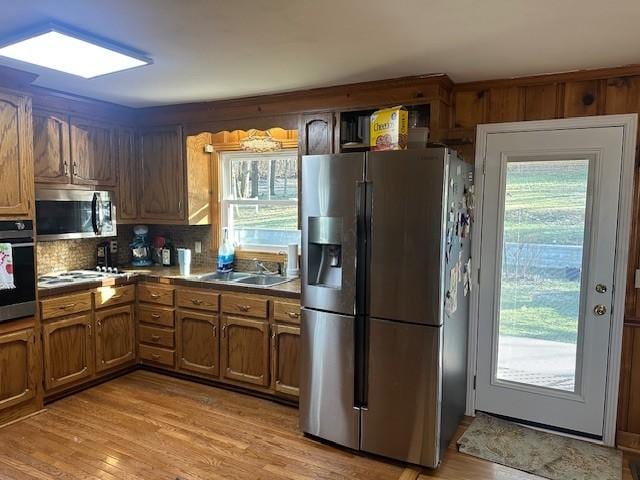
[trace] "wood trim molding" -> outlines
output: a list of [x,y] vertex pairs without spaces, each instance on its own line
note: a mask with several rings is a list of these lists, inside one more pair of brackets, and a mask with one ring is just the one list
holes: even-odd
[[[211,224],[212,232],[210,249],[215,252],[221,244],[220,228],[221,224],[221,210],[220,206],[221,200],[220,194],[221,188],[220,184],[221,176],[220,153],[242,150],[240,141],[251,134],[268,134],[281,141],[283,149],[289,149],[298,148],[298,129],[285,129],[276,127],[265,130],[254,129],[227,131],[219,131],[215,133],[210,133],[213,150],[211,157],[212,165],[211,172]],[[244,259],[239,249],[236,253],[236,258],[250,260],[256,257],[266,261],[283,262],[282,255],[268,252],[251,251]]]
[[634,64],[625,66],[617,67],[593,69],[569,71],[565,72],[506,78],[477,81],[454,84],[453,88],[453,92],[462,91],[479,90],[500,87],[529,86],[542,84],[559,83],[570,81],[604,80],[612,78],[640,75],[640,64]]

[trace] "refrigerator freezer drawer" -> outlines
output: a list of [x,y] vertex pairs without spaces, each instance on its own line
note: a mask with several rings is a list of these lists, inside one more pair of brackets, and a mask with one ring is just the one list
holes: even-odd
[[370,319],[369,327],[369,352],[367,408],[362,410],[361,441],[361,450],[407,462],[435,468],[439,463],[440,387],[440,341],[441,328],[374,319]]
[[302,431],[356,450],[359,445],[359,432],[360,410],[354,407],[355,370],[354,359],[354,348],[355,342],[354,333],[355,319],[352,317],[302,309],[301,344],[300,424]]

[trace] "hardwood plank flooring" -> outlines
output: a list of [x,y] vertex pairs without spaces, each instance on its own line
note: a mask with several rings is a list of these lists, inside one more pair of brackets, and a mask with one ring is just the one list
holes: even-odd
[[[45,412],[0,430],[0,480],[49,479],[157,480],[244,479],[302,480],[307,479],[426,480],[434,478],[449,480],[531,480],[537,477],[458,453],[453,447],[449,450],[440,469],[436,471],[424,471],[322,444],[304,437],[297,429],[298,414],[296,409],[249,396],[143,371],[138,371],[53,403]],[[626,467],[624,480],[632,480]]]

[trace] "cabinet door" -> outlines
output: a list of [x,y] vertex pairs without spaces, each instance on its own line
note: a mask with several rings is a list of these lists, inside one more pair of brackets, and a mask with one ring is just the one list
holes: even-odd
[[108,186],[112,187],[116,185],[117,159],[116,144],[116,132],[112,126],[91,120],[72,117],[70,121],[71,154],[72,168],[72,180],[73,184]]
[[269,325],[267,321],[230,316],[222,316],[222,356],[223,378],[263,386],[269,386]]
[[185,182],[183,149],[182,128],[178,126],[144,130],[140,133],[139,142],[140,182],[141,190],[140,216],[145,220],[178,221],[185,220]]
[[80,380],[90,378],[93,373],[93,352],[91,339],[92,335],[92,314],[87,314],[64,318],[60,320],[50,322],[43,325],[44,366],[45,370],[45,388],[49,390],[76,382]]
[[272,387],[277,392],[299,397],[300,370],[299,369],[299,350],[300,328],[295,326],[276,324],[272,326]]
[[66,184],[71,182],[70,169],[70,148],[69,125],[67,118],[61,115],[44,111],[34,110],[33,115],[34,147],[34,169],[35,181],[39,183],[49,183]]
[[217,377],[219,373],[219,353],[218,320],[217,315],[211,315],[180,310],[177,313],[178,364],[179,369]]
[[137,154],[136,139],[134,130],[125,128],[119,130],[118,141],[119,168],[121,173],[119,181],[118,214],[118,220],[136,220],[139,214],[138,207],[138,196],[140,189],[138,181],[139,177],[139,167],[137,159]]
[[0,335],[0,410],[7,408],[31,399],[35,396],[36,386],[36,357],[34,340],[35,336],[33,328]]
[[96,332],[95,349],[96,355],[96,371],[99,372],[127,363],[135,359],[135,331],[133,311],[133,305],[106,309],[95,312]]
[[330,112],[328,113],[323,113],[303,115],[301,120],[300,145],[300,155],[330,154],[333,153],[334,141],[334,114]]
[[0,92],[0,215],[21,217],[30,215],[32,211],[33,197],[33,138],[31,124],[31,103],[26,97]]

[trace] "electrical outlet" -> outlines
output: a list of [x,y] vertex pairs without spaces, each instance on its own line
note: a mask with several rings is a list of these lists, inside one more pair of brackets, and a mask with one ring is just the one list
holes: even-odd
[[195,249],[194,247],[195,253],[201,253],[202,251],[202,245],[201,241],[196,241],[195,244]]

